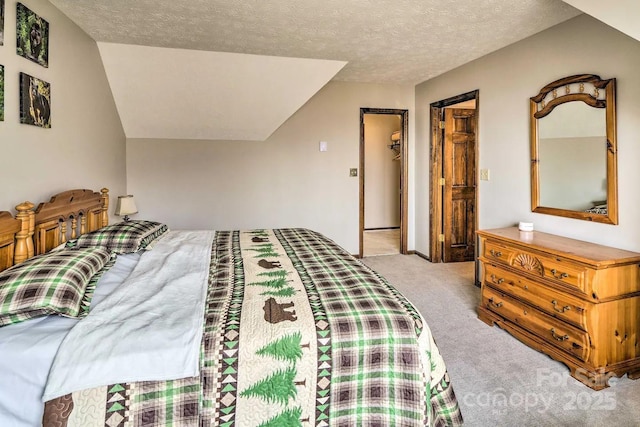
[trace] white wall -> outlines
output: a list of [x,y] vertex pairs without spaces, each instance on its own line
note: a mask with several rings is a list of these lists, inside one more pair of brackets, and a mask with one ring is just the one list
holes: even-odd
[[[0,123],[0,178],[2,182],[0,193],[0,210],[13,210],[14,206],[26,200],[36,203],[47,200],[56,193],[75,188],[89,188],[97,191],[103,187],[109,187],[112,201],[126,190],[126,151],[125,138],[95,42],[47,1],[25,0],[20,1],[49,22],[49,67],[45,68],[16,54],[16,32],[15,28],[16,0],[5,0],[4,46],[0,46],[0,62],[5,68],[5,121]],[[23,72],[51,83],[51,128],[47,129],[19,123],[19,72]]]
[[[487,229],[513,225],[520,221],[532,221],[537,230],[632,250],[640,251],[640,222],[636,214],[640,209],[640,192],[635,188],[640,181],[638,130],[640,126],[640,81],[637,76],[640,65],[640,43],[586,15],[582,15],[573,19],[416,86],[416,158],[429,157],[429,103],[479,88],[479,168],[490,169],[491,181],[479,181],[479,228]],[[559,78],[582,73],[598,74],[603,78],[617,78],[618,160],[619,192],[619,222],[617,226],[532,213],[530,203],[529,98],[536,95],[543,86]],[[426,254],[429,248],[428,233],[428,163],[417,161],[416,166],[416,193],[416,250]]]
[[[382,85],[330,82],[264,142],[160,140],[154,139],[128,139],[127,144],[127,188],[136,198],[141,217],[164,221],[173,229],[240,229],[270,227],[307,227],[323,233],[352,253],[358,253],[359,201],[358,178],[349,177],[349,168],[359,166],[360,108],[409,109],[409,156],[413,156],[413,124],[414,88],[410,86]],[[409,205],[409,232],[412,237],[413,205],[412,200]],[[328,152],[319,152],[319,141],[328,141]],[[413,200],[413,173],[410,173],[408,192]],[[412,248],[413,240],[409,237],[408,246]]]
[[364,120],[365,128],[364,132],[365,156],[364,174],[365,178],[365,229],[400,227],[400,177],[401,167],[399,160],[393,160],[397,153],[388,147],[392,142],[390,137],[393,132],[401,129],[401,116],[385,114],[364,114]]

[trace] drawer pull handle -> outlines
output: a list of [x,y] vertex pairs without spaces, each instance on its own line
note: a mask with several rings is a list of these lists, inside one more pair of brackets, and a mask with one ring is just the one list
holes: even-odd
[[502,255],[503,254],[499,251],[495,251],[492,249],[491,248],[490,253],[491,255],[495,257],[501,257]]
[[554,277],[558,279],[563,279],[568,277],[568,275],[569,274],[562,272],[558,274],[558,272],[556,269],[552,269],[550,270],[553,276]]
[[495,307],[499,308],[503,306],[503,302],[495,303],[493,298],[490,298],[488,301],[490,305],[494,305]]
[[560,313],[563,313],[570,310],[570,306],[566,305],[568,306],[561,307],[561,309],[558,309],[557,306],[558,304],[556,300],[552,300],[551,302],[553,305],[554,310]]
[[496,276],[493,274],[492,273],[491,278],[492,282],[495,283],[500,284],[504,282],[505,280],[504,278],[500,278],[496,280]]
[[554,328],[551,328],[550,332],[554,339],[555,339],[558,341],[565,341],[569,339],[569,336],[565,334],[564,336],[560,336],[556,334]]

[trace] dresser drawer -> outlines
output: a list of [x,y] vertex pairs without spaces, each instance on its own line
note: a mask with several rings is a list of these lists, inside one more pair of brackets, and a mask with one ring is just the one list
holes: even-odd
[[567,259],[537,253],[533,251],[522,250],[516,247],[511,247],[488,240],[484,242],[484,258],[493,263],[507,265],[512,267],[517,270],[522,271],[535,276],[544,278],[554,283],[560,284],[578,291],[583,294],[590,295],[590,290],[587,281],[587,276],[588,268]]
[[488,264],[484,264],[484,282],[501,291],[523,300],[562,320],[568,321],[584,330],[587,330],[586,319],[586,311],[588,307],[588,303],[577,298],[573,298],[555,290],[498,267]]
[[488,240],[485,240],[483,247],[483,257],[492,262],[500,263],[506,265],[510,265],[510,261],[518,251],[515,248],[499,244],[499,243]]
[[495,290],[485,285],[482,290],[482,305],[488,309],[506,319],[535,334],[550,344],[563,350],[583,361],[587,361],[589,354],[589,339],[587,333],[564,322],[548,315],[522,302],[512,298],[505,293]]

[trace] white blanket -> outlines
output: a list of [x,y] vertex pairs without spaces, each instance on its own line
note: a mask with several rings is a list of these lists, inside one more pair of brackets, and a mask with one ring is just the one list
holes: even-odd
[[45,401],[79,390],[123,382],[171,380],[199,375],[199,358],[212,243],[214,231],[170,231],[149,251],[144,253],[128,279],[85,318],[76,324],[63,341],[54,361],[43,397]]

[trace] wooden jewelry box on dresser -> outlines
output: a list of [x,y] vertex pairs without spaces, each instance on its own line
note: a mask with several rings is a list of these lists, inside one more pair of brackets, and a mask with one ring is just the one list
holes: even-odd
[[640,378],[640,337],[638,333],[640,321],[640,253],[623,250],[539,232],[520,232],[517,227],[478,231],[481,286],[481,302],[478,308],[478,317],[491,326],[495,323],[529,346],[544,353],[568,366],[573,377],[596,390],[608,387],[609,378],[626,374],[632,379]]

